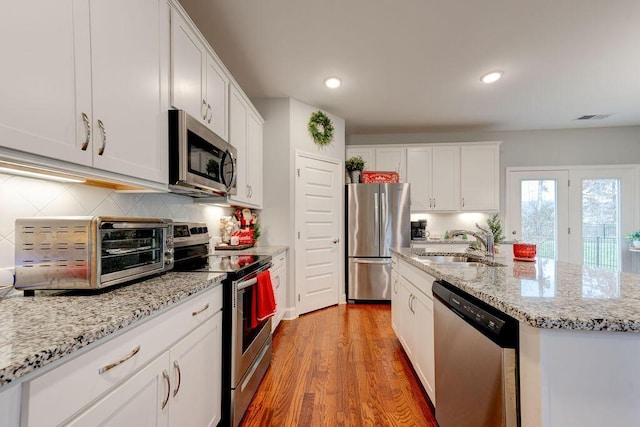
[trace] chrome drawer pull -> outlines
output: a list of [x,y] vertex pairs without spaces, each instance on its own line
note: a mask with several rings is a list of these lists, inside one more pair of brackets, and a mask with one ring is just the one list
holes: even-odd
[[[202,103],[201,112],[202,114],[203,120],[206,120],[207,118],[207,104],[205,100],[203,98]],[[203,112],[204,110],[204,113],[202,113]]]
[[202,309],[192,312],[192,316],[194,316],[194,317],[203,312],[209,308],[209,303],[207,303]]
[[164,410],[169,401],[171,388],[170,385],[170,379],[168,374],[166,370],[163,370],[163,374],[162,372],[163,377],[166,382],[167,386],[167,393],[162,403],[161,409]]
[[174,362],[174,367],[177,372],[177,377],[178,375],[177,381],[177,385],[173,392],[173,396],[174,398],[177,394],[180,388],[181,382],[181,372],[180,367],[177,360],[175,361]]
[[133,349],[130,353],[121,359],[113,363],[108,364],[104,366],[99,369],[99,374],[102,374],[108,371],[125,362],[133,357],[139,352],[141,348],[139,344],[137,347]]
[[91,137],[91,124],[89,120],[87,115],[83,112],[82,115],[82,119],[85,125],[86,131],[86,138],[84,143],[82,144],[81,149],[82,151],[86,151],[88,147]]

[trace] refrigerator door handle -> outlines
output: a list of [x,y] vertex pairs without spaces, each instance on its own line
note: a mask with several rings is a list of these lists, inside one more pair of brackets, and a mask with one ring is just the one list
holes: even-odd
[[356,258],[351,258],[351,259],[354,263],[363,264],[391,264],[391,258],[377,259]]
[[374,229],[377,230],[379,229],[379,218],[380,220],[379,209],[378,194],[376,191],[374,194]]

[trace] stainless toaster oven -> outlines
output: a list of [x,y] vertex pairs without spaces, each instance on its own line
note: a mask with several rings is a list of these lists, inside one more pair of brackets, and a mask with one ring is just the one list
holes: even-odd
[[169,270],[173,267],[173,221],[169,219],[86,216],[80,217],[38,217],[17,219],[15,225],[15,288],[24,290],[47,289],[99,289]]

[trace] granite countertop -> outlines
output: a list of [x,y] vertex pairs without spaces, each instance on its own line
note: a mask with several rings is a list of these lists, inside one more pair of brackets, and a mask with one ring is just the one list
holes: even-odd
[[275,256],[282,252],[286,251],[288,248],[288,246],[281,245],[275,245],[273,246],[259,246],[241,250],[225,250],[217,249],[213,251],[213,254],[218,255],[266,255]]
[[417,260],[414,255],[425,251],[417,248],[404,248],[392,251],[406,261],[438,279],[442,279],[496,308],[533,327],[555,329],[625,332],[640,332],[640,274],[626,273],[594,269],[584,266],[540,258],[535,262],[515,262],[511,265],[499,267],[481,266],[463,267],[432,263],[427,265]]
[[52,362],[73,353],[94,342],[161,311],[195,294],[218,285],[227,276],[223,274],[183,273],[171,273],[155,276],[143,281],[92,293],[88,291],[36,291],[35,297],[23,297],[21,293],[5,297],[0,303],[0,387]]

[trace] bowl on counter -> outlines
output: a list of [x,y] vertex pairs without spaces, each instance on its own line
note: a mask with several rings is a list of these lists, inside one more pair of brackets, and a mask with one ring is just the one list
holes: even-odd
[[536,257],[537,250],[537,246],[535,244],[521,243],[513,243],[513,249],[514,259],[522,261],[534,261]]

